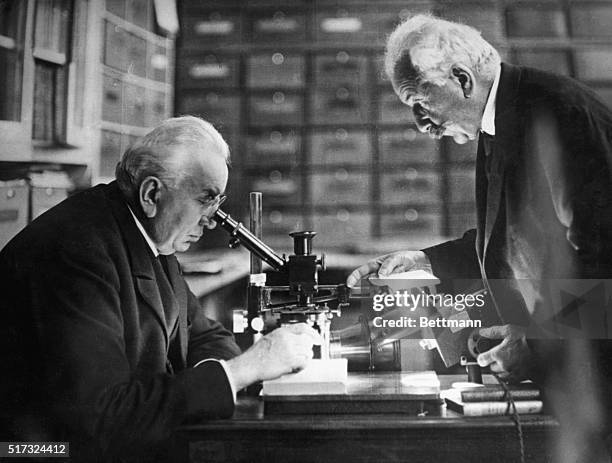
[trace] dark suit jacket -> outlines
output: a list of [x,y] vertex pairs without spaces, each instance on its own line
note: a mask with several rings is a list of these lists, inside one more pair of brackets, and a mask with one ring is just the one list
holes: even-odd
[[612,272],[612,113],[591,90],[574,80],[533,69],[503,64],[502,68],[495,113],[496,136],[488,176],[485,170],[485,156],[482,135],[478,147],[476,177],[477,230],[469,230],[462,238],[424,250],[432,262],[434,272],[441,278],[482,278],[490,287],[502,323],[528,324],[539,317],[547,298],[549,279],[611,278]]
[[212,361],[191,369],[197,361],[207,358],[228,359],[240,353],[231,334],[219,324],[206,318],[181,276],[175,283],[176,297],[170,310],[178,311],[178,326],[172,338],[166,326],[164,309],[153,266],[152,253],[138,229],[114,181],[109,185],[100,185],[70,198],[38,218],[11,241],[0,253],[0,280],[2,284],[0,339],[0,357],[3,370],[0,393],[0,410],[15,440],[70,440],[73,453],[82,451],[83,461],[116,456],[130,456],[151,449],[168,437],[174,427],[187,419],[232,415],[234,406],[230,385],[220,364]]

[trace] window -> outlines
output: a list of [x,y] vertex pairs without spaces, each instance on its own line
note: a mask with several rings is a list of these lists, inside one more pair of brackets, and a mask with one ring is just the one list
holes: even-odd
[[22,79],[23,65],[23,34],[25,14],[25,3],[18,0],[0,0],[0,67],[3,71],[0,75],[0,120],[19,121],[21,117]]
[[33,103],[32,136],[33,140],[51,143],[62,143],[66,141],[67,105],[67,90],[68,68],[70,61],[70,48],[72,24],[73,4],[72,0],[38,0],[35,4],[35,20],[33,47],[34,67],[34,96]]

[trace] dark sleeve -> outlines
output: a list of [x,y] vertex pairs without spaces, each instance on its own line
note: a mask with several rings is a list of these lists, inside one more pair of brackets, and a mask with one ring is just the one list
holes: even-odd
[[475,228],[466,232],[461,238],[445,242],[422,250],[427,255],[431,262],[434,275],[441,280],[464,279],[480,279],[481,275],[475,248],[476,232]]
[[226,329],[219,323],[206,317],[202,308],[194,294],[187,288],[188,297],[189,325],[189,341],[187,361],[187,366],[192,366],[205,359],[221,359],[226,360],[235,357],[241,353],[239,346],[235,343],[233,334]]
[[175,375],[163,373],[150,373],[141,364],[139,372],[128,360],[123,329],[126,317],[136,316],[128,311],[122,311],[121,286],[117,268],[102,244],[74,244],[43,266],[31,289],[32,305],[37,308],[38,319],[36,325],[43,351],[45,370],[42,375],[53,414],[61,419],[76,434],[96,444],[97,451],[106,456],[133,455],[136,451],[153,447],[168,438],[175,427],[186,419],[209,417],[229,417],[233,412],[234,404],[231,388],[222,366],[216,362],[208,362],[196,368],[189,368]]

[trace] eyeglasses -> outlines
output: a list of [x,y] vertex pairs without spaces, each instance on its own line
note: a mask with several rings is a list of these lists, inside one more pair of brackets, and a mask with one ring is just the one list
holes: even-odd
[[207,209],[211,208],[215,210],[215,211],[227,200],[227,196],[225,195],[217,195],[212,199],[202,202],[203,206]]

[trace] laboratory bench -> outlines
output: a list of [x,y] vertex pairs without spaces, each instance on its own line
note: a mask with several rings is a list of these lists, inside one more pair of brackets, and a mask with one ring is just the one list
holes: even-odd
[[[174,454],[177,462],[359,462],[380,462],[403,461],[426,462],[478,462],[482,461],[513,462],[520,461],[520,449],[516,426],[511,416],[465,417],[440,406],[439,412],[414,414],[407,413],[299,414],[277,414],[269,416],[264,413],[264,404],[261,397],[239,396],[234,415],[230,418],[185,425],[178,429],[173,438]],[[526,462],[553,462],[552,441],[559,424],[549,415],[521,415],[521,420]],[[442,389],[464,376],[440,375]],[[402,374],[396,373],[376,373],[389,376]]]

